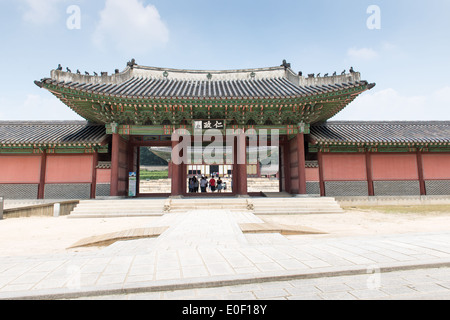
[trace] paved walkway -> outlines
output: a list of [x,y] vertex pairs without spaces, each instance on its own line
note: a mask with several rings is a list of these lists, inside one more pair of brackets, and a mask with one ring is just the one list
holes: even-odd
[[145,292],[183,290],[214,287],[259,284],[278,281],[324,278],[334,276],[357,275],[369,277],[374,273],[383,273],[391,271],[437,267],[450,267],[450,232],[438,233],[307,239],[290,240],[279,234],[243,234],[238,225],[242,223],[261,223],[260,219],[250,213],[235,213],[223,210],[208,211],[196,210],[185,213],[167,214],[146,227],[170,227],[158,238],[118,242],[102,250],[91,252],[25,257],[0,257],[0,299],[54,299]]
[[378,300],[450,300],[450,268],[429,268],[416,270],[399,271],[387,273],[374,273],[370,275],[353,275],[322,278],[291,280],[248,284],[220,287],[177,290],[101,296],[95,296],[87,298],[79,298],[83,300],[180,300],[186,301],[199,300],[230,301],[243,300],[247,301],[254,300]]

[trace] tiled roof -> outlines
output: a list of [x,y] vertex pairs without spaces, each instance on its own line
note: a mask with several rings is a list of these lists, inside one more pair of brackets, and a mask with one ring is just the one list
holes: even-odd
[[331,92],[363,86],[369,84],[365,81],[360,81],[337,84],[300,86],[294,84],[287,79],[282,77],[278,78],[256,79],[252,80],[222,80],[216,81],[200,80],[156,79],[138,77],[134,77],[124,82],[118,84],[66,82],[48,79],[44,80],[46,84],[50,84],[70,89],[75,89],[79,91],[104,95],[148,98],[152,97],[169,98],[237,98],[241,97],[252,98],[287,97],[306,96]]
[[0,145],[32,144],[99,144],[103,142],[107,136],[105,126],[101,125],[91,124],[85,121],[21,121],[23,122],[16,121],[12,122],[8,121],[0,121]]
[[61,88],[65,88],[95,94],[125,98],[220,98],[272,98],[308,96],[339,91],[346,89],[364,87],[370,89],[375,85],[361,80],[360,73],[356,72],[345,74],[329,76],[310,76],[306,78],[296,73],[286,65],[265,68],[215,71],[160,68],[141,66],[135,64],[129,65],[123,72],[110,75],[103,72],[101,76],[61,71],[62,69],[51,71],[51,77],[34,82],[39,86],[51,85]]
[[351,121],[331,121],[321,124],[311,126],[311,136],[313,143],[325,144],[344,143],[419,143],[450,143],[450,121],[387,121],[383,122],[375,121],[371,122]]

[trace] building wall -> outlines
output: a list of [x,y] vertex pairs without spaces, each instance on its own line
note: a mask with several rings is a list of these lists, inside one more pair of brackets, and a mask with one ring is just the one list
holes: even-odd
[[4,196],[7,199],[37,199],[38,195],[38,189],[40,181],[41,163],[41,155],[0,155],[0,196]]
[[[93,171],[95,166],[94,161],[95,158],[93,154],[46,154],[45,159],[43,154],[36,155],[32,154],[14,155],[10,155],[0,154],[0,195],[8,199],[39,199],[39,187],[43,188],[43,199],[87,199],[91,198],[91,188],[94,178]],[[45,163],[45,168],[40,167]]]
[[450,154],[424,154],[422,158],[423,164],[423,172],[425,183],[425,188],[428,195],[450,195]]
[[95,157],[91,154],[76,154],[74,155],[48,155],[46,163],[45,189],[44,194],[44,199],[89,199],[91,196],[92,172],[94,167],[93,161]]
[[365,154],[357,154],[353,153],[345,154],[323,154],[322,159],[322,167],[325,191],[325,196],[368,196],[368,189],[366,163]]
[[110,168],[106,169],[102,169],[98,168],[96,170],[97,177],[96,175],[96,196],[99,197],[105,197],[110,196],[111,176],[111,170]]
[[376,196],[405,195],[420,195],[419,172],[417,157],[416,153],[411,154],[372,154],[372,170],[374,194]]
[[310,168],[306,167],[308,168],[305,168],[306,180],[307,194],[318,195],[320,195],[320,180],[319,169],[318,167],[314,167]]
[[[323,182],[326,196],[397,196],[442,195],[450,195],[450,154],[446,153],[441,154],[393,153],[322,153],[322,162]],[[424,189],[421,193],[421,174],[423,178]],[[423,172],[420,172],[419,158],[422,162]]]

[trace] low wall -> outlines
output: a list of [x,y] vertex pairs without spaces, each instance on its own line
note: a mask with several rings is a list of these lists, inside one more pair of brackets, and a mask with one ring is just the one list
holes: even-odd
[[60,203],[60,216],[66,216],[70,214],[73,210],[79,203],[78,199],[77,200],[69,201],[41,204],[15,208],[5,209],[2,216],[6,219],[11,218],[40,217],[54,217],[54,203]]
[[394,205],[437,205],[446,204],[450,205],[450,196],[375,196],[371,197],[363,196],[356,196],[350,197],[335,197],[336,201],[342,206],[361,206]]

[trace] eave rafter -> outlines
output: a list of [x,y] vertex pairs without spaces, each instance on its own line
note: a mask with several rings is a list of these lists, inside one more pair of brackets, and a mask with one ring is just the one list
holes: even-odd
[[142,125],[147,124],[162,124],[166,121],[172,124],[179,124],[183,121],[190,121],[196,118],[210,119],[219,118],[234,121],[238,124],[245,124],[249,121],[253,121],[260,126],[270,120],[274,124],[291,124],[297,122],[313,123],[325,121],[339,112],[344,108],[360,94],[368,89],[369,84],[346,88],[341,90],[301,96],[250,98],[186,98],[180,97],[160,98],[134,97],[103,95],[81,91],[52,84],[43,83],[43,86],[79,115],[90,121],[104,124],[114,122],[118,123]]

